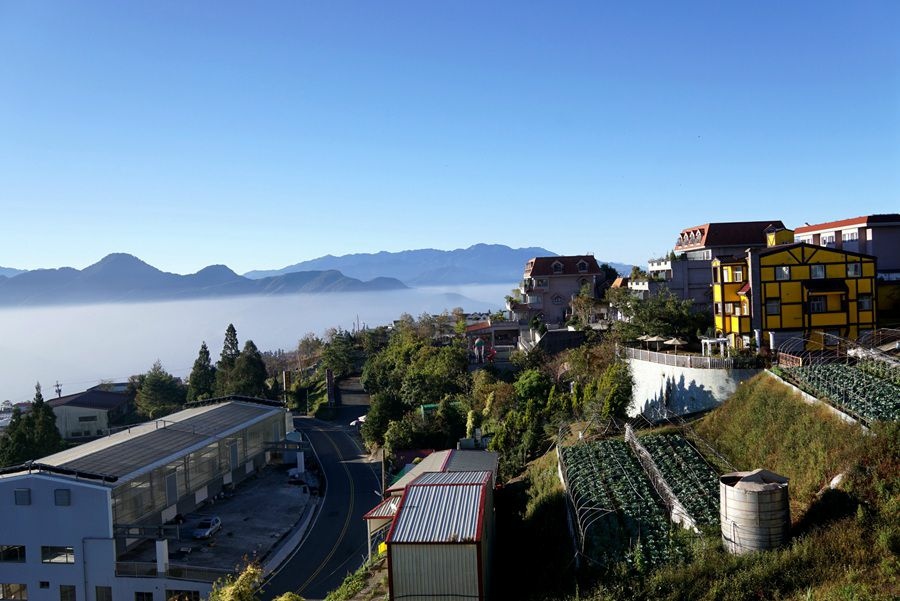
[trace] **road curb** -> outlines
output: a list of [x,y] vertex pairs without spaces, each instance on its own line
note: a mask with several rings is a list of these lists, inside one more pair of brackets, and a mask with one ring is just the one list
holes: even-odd
[[291,554],[295,551],[302,541],[310,524],[320,505],[318,497],[312,499],[312,496],[304,509],[305,515],[293,533],[286,537],[275,553],[268,558],[263,566],[263,578],[267,578],[271,573],[278,569],[287,558]]

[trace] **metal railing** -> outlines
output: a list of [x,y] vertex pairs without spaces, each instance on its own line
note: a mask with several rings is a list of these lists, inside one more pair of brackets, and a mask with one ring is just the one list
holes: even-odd
[[752,358],[742,359],[700,356],[685,354],[678,355],[676,354],[659,352],[636,348],[619,346],[618,349],[621,356],[670,366],[691,368],[712,369],[757,368],[756,361]]
[[116,562],[116,576],[142,578],[167,578],[211,583],[234,572],[227,570],[196,566],[176,565],[170,564],[164,575],[157,572],[157,564],[153,562]]

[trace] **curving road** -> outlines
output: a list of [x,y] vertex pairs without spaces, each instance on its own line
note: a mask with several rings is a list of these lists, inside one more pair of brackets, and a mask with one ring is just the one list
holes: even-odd
[[348,573],[356,570],[366,559],[366,528],[362,516],[379,502],[380,482],[374,465],[370,464],[359,445],[348,433],[348,424],[366,411],[367,406],[354,405],[337,408],[337,417],[332,423],[310,418],[294,418],[295,427],[309,437],[318,458],[326,479],[324,495],[310,529],[300,546],[264,584],[261,595],[264,600],[270,600],[287,591],[294,591],[308,600],[323,599],[326,594],[340,585]]

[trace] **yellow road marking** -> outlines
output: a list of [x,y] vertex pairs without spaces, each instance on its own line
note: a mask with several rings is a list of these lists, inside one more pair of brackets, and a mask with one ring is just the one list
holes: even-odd
[[340,451],[330,434],[325,433],[321,428],[317,428],[318,431],[324,434],[337,453],[341,460],[341,464],[347,477],[350,487],[350,497],[347,515],[340,534],[329,553],[318,567],[310,576],[295,592],[299,594],[315,579],[334,555],[345,536],[349,526],[354,506],[355,485],[346,464]]

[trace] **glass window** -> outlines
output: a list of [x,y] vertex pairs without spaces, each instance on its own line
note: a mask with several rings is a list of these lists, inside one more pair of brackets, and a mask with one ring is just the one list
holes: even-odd
[[775,272],[776,280],[782,281],[786,280],[790,280],[791,275],[791,271],[790,266],[779,266],[775,268]]
[[822,313],[827,312],[827,300],[825,296],[811,296],[809,300],[811,313]]
[[821,279],[825,278],[825,265],[811,265],[811,279]]
[[842,233],[842,240],[845,241],[851,241],[858,240],[858,231],[854,231],[850,232],[846,232]]
[[54,497],[55,505],[60,506],[67,506],[71,505],[71,493],[70,489],[54,489]]
[[768,300],[766,303],[766,311],[767,315],[780,315],[780,300]]
[[715,268],[714,267],[712,276],[713,280],[713,283],[719,283],[719,269],[721,268]]
[[563,269],[563,265],[559,262],[554,262],[552,265],[552,269],[554,274],[558,274],[562,273]]
[[74,554],[73,547],[67,546],[41,546],[42,559],[42,563],[55,563],[70,564],[74,563]]
[[721,315],[722,313],[722,303],[717,302],[716,304],[715,302],[715,314]]
[[724,304],[725,314],[730,316],[733,312],[733,307],[732,303],[726,303]]
[[134,601],[153,601],[153,592],[134,592]]
[[15,505],[31,505],[31,492],[29,488],[25,488],[21,489],[15,489],[14,494],[15,501]]
[[91,415],[93,416],[79,416],[78,421],[83,423],[86,422],[93,422],[97,421],[97,416],[95,415]]
[[0,599],[9,600],[28,600],[27,588],[25,584],[0,583]]
[[95,591],[95,597],[96,601],[113,601],[112,592],[112,588],[109,586],[96,586]]
[[26,551],[24,545],[0,545],[0,562],[16,562],[20,563],[26,561]]
[[581,272],[586,272],[588,268],[587,262],[583,261],[579,261],[577,265],[578,271]]
[[741,267],[735,267],[734,270],[734,281],[737,282],[742,282],[744,281],[743,272],[743,268]]
[[858,299],[858,310],[872,310],[872,300],[873,300],[871,295],[860,295]]
[[74,585],[60,585],[60,601],[76,601],[76,590]]
[[861,263],[847,263],[847,277],[861,277]]

